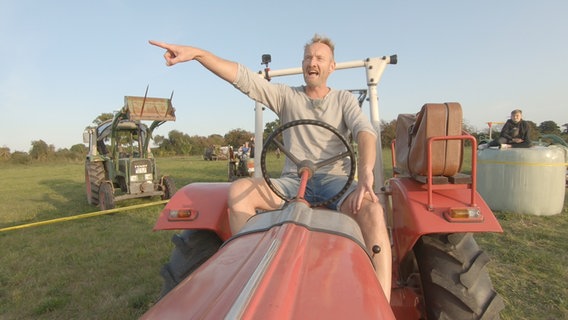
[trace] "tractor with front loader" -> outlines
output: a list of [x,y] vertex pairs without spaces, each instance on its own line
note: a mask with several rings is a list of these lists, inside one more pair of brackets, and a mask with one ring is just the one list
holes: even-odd
[[[476,243],[473,234],[483,232],[503,232],[491,210],[476,190],[476,139],[462,131],[461,106],[457,103],[425,104],[418,114],[400,115],[397,121],[397,136],[392,145],[393,176],[385,180],[382,153],[378,151],[375,172],[375,191],[385,209],[392,248],[392,284],[389,302],[376,276],[373,255],[379,253],[381,248],[368,249],[358,226],[353,217],[321,207],[340,197],[354,180],[356,167],[356,155],[348,139],[328,124],[308,119],[289,122],[276,129],[255,153],[255,159],[262,170],[255,170],[256,177],[262,175],[270,188],[286,202],[280,210],[260,212],[253,216],[239,232],[232,234],[229,225],[228,194],[230,183],[192,183],[181,188],[163,209],[153,230],[182,230],[173,236],[174,248],[169,261],[161,270],[164,281],[160,300],[143,315],[143,319],[498,319],[504,303],[493,287],[487,267],[490,258]],[[282,138],[287,130],[295,130],[301,126],[318,126],[343,143],[344,151],[328,159],[299,159],[283,147]],[[351,167],[345,187],[337,195],[316,204],[304,200],[304,186],[313,174],[327,164],[350,159]],[[336,69],[362,67],[366,68],[371,120],[379,133],[377,149],[382,151],[378,113],[377,83],[387,65],[397,63],[395,55],[336,64]],[[302,182],[295,198],[287,198],[271,182],[268,154],[275,147],[296,164]],[[472,147],[470,172],[462,170],[465,145]],[[265,72],[273,76],[301,73],[301,68]]]
[[97,125],[87,127],[83,134],[84,143],[88,144],[88,151],[85,164],[85,178],[87,201],[93,205],[97,205],[103,210],[115,208],[115,202],[128,199],[159,196],[163,199],[170,199],[177,190],[174,181],[170,176],[160,176],[151,148],[152,135],[154,130],[167,121],[175,121],[175,112],[170,99],[164,98],[125,96],[124,105],[112,118]]

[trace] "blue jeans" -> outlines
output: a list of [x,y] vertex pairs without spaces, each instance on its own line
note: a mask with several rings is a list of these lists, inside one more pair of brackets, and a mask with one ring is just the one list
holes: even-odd
[[[345,185],[348,179],[347,175],[343,176],[324,174],[316,174],[308,181],[304,198],[310,203],[318,203],[329,199],[336,195]],[[279,178],[271,179],[272,184],[289,199],[296,197],[300,183],[300,178],[295,174],[288,174]],[[357,183],[354,181],[343,195],[335,201],[327,205],[327,208],[339,211],[342,203],[348,195],[356,189]]]

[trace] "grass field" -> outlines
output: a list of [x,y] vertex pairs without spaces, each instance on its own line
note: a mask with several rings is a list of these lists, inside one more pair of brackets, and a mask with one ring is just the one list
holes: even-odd
[[[0,232],[0,319],[136,319],[154,303],[162,285],[158,270],[168,259],[171,249],[170,239],[174,231],[152,232],[152,227],[163,205],[156,205],[132,211],[20,229]],[[501,319],[568,319],[568,214],[565,200],[564,212],[558,215],[545,217],[496,212],[505,232],[501,234],[480,234],[475,238],[493,259],[489,267],[495,287],[504,298],[506,306]],[[84,164],[49,164],[25,166],[0,166],[0,229],[12,226],[93,212],[98,209],[87,204],[84,189]],[[192,182],[205,181],[227,181],[226,161],[210,162],[195,158],[158,159],[162,173],[171,175],[179,187]],[[118,203],[118,207],[147,203],[147,200],[131,200]]]

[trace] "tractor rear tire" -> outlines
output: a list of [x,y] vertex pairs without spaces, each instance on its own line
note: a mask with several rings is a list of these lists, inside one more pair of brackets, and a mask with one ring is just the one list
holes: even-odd
[[162,190],[164,193],[161,197],[162,200],[166,200],[171,198],[177,191],[177,189],[174,181],[173,178],[172,178],[168,176],[164,176],[162,180],[163,181]]
[[207,260],[217,252],[222,243],[221,239],[213,232],[208,230],[185,230],[180,234],[176,234],[171,238],[175,246],[171,254],[169,262],[162,267],[160,273],[164,280],[162,290],[160,295],[160,299],[163,297]]
[[115,206],[113,188],[110,182],[107,181],[102,183],[99,188],[99,205],[101,210],[109,210],[115,208]]
[[85,174],[86,194],[88,203],[92,205],[99,205],[99,191],[100,185],[105,179],[105,175],[104,166],[103,162],[95,162],[87,161],[85,164]]
[[479,248],[471,233],[456,233],[452,234],[429,235],[421,237],[414,250],[422,284],[427,319],[499,319],[499,313],[504,307],[503,301],[493,288],[486,265],[490,260],[487,254]]

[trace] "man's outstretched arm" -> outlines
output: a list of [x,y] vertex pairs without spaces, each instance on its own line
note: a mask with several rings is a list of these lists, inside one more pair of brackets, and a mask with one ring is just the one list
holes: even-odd
[[172,66],[179,63],[195,60],[201,64],[216,75],[232,84],[236,79],[238,68],[238,63],[223,59],[205,50],[190,46],[176,45],[150,40],[149,43],[155,46],[162,48],[166,50],[164,57],[168,66]]

